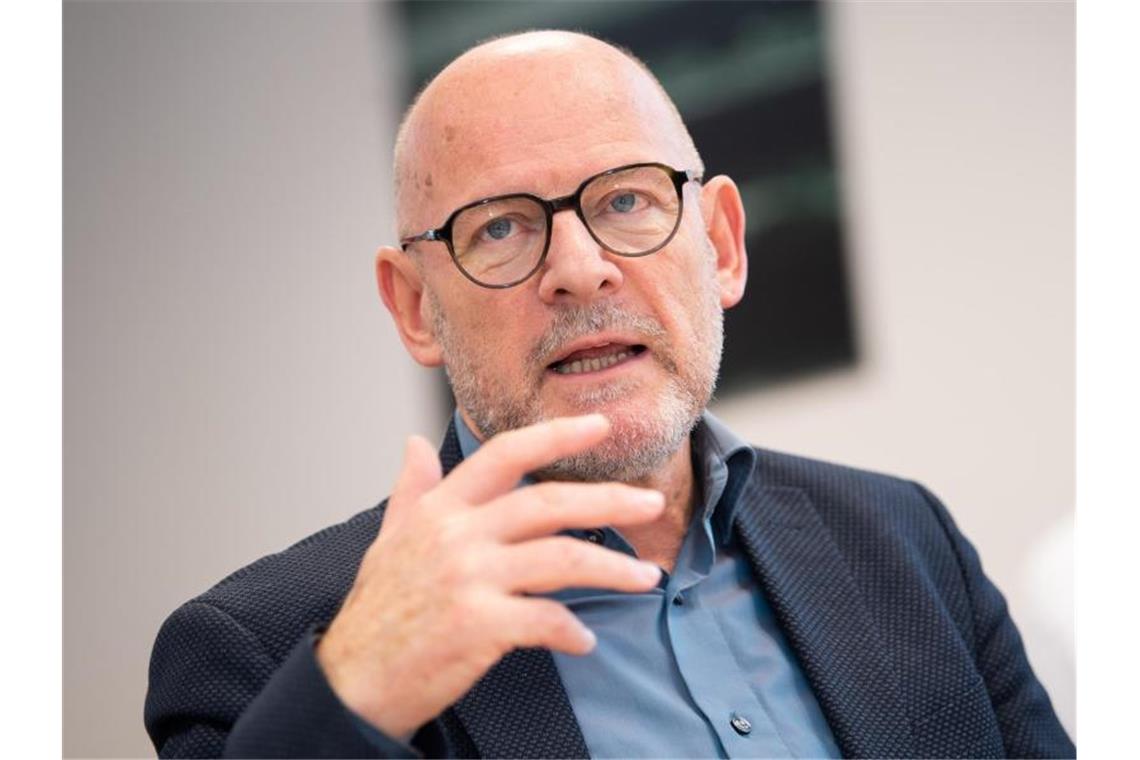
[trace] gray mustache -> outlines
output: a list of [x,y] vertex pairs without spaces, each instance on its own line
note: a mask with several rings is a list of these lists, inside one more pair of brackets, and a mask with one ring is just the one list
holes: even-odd
[[663,327],[655,318],[631,312],[613,303],[606,302],[582,307],[569,307],[555,312],[551,323],[533,347],[529,356],[531,363],[537,367],[543,368],[552,361],[566,344],[583,336],[603,331],[615,331],[638,336],[640,341],[648,345],[653,343],[662,344],[667,336]]

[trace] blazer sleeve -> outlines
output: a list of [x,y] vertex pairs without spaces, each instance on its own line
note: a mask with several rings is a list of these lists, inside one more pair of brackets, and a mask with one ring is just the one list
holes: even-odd
[[1020,636],[1001,593],[985,575],[977,552],[956,526],[943,504],[921,485],[915,484],[934,511],[951,541],[961,569],[973,612],[974,654],[978,670],[984,680],[996,714],[1002,735],[1006,756],[1016,758],[1056,757],[1071,758],[1076,756],[1075,746],[1058,720],[1047,693],[1032,671]]
[[339,701],[314,658],[315,632],[306,633],[281,664],[274,662],[254,635],[220,608],[195,600],[177,609],[161,627],[151,658],[150,683],[145,706],[145,725],[161,758],[211,757],[416,757],[418,752],[378,731],[362,731],[361,721]]

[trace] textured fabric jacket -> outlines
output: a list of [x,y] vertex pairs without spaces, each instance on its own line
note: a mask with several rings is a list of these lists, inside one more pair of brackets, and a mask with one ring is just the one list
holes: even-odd
[[[983,574],[977,555],[936,498],[913,482],[758,449],[757,465],[742,495],[733,527],[814,691],[843,755],[850,757],[1074,757],[1075,748],[1057,720],[1048,697],[1031,670],[1002,596]],[[378,757],[385,742],[368,739],[326,683],[313,655],[314,632],[332,619],[350,588],[363,554],[379,530],[385,503],[234,573],[210,590],[177,609],[165,622],[154,646],[144,715],[147,729],[161,757]],[[417,733],[412,746],[429,757],[588,757],[588,751],[549,651],[523,648],[506,656],[454,705]],[[445,473],[462,459],[453,427],[440,450]],[[649,723],[628,730],[653,731]]]

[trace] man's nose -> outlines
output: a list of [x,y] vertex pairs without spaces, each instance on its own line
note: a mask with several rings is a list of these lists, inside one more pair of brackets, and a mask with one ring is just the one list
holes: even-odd
[[539,294],[543,301],[550,304],[573,301],[586,302],[615,294],[622,286],[623,274],[615,260],[616,256],[606,251],[591,235],[582,221],[572,209],[554,214],[550,245],[543,268],[540,272]]

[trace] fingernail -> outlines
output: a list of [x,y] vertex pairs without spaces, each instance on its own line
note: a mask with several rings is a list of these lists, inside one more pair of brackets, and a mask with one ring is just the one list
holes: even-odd
[[597,643],[597,639],[595,634],[590,628],[583,626],[582,628],[583,638],[585,639],[587,651],[592,651],[595,647]]
[[638,502],[648,507],[658,507],[663,506],[665,501],[664,494],[660,491],[649,489],[638,489],[635,497]]
[[584,415],[577,418],[577,421],[580,426],[588,428],[593,428],[608,424],[608,419],[604,414],[598,413],[591,413],[593,414]]
[[638,571],[645,581],[655,583],[661,578],[661,568],[653,562],[645,561],[639,561],[640,567]]

